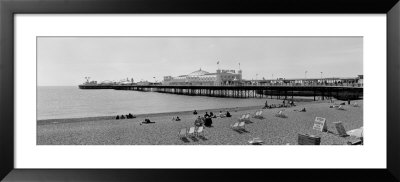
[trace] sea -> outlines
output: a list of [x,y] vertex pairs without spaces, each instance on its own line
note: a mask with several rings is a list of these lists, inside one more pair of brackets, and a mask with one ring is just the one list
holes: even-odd
[[144,114],[200,110],[207,109],[228,108],[254,106],[264,105],[266,99],[254,98],[222,98],[202,96],[195,96],[177,95],[165,93],[149,92],[144,92],[128,90],[98,89],[79,89],[78,86],[39,86],[37,89],[37,120],[53,119],[76,118],[107,116],[113,116],[130,113],[135,114]]

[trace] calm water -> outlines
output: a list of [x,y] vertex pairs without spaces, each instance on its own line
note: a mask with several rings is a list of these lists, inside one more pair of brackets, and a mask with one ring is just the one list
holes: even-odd
[[75,118],[83,117],[106,116],[131,113],[134,114],[157,113],[180,111],[184,111],[230,107],[256,106],[264,104],[265,99],[246,99],[224,98],[197,96],[188,96],[150,92],[127,91],[117,90],[81,90],[77,87],[38,87],[37,98],[37,109],[38,119]]

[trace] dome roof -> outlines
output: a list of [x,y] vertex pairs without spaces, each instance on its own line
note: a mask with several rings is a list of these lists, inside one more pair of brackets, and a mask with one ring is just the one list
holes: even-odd
[[199,70],[193,72],[188,75],[189,76],[198,76],[202,75],[209,74],[209,72],[199,69]]

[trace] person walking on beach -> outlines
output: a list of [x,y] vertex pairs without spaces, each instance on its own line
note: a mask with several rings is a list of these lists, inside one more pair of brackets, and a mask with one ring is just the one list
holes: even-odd
[[205,118],[209,117],[209,115],[207,111],[204,116]]
[[350,99],[348,99],[348,105],[352,104],[350,103]]
[[264,108],[268,108],[268,102],[267,101],[269,100],[266,100]]

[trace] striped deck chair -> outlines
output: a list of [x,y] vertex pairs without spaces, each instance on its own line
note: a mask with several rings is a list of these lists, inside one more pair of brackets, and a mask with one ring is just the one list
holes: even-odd
[[188,133],[186,133],[190,136],[194,136],[195,134],[195,127],[190,127]]
[[200,128],[199,126],[195,132],[195,133],[198,137],[201,133],[202,136],[204,136],[204,132],[202,131],[204,131],[204,127],[202,125]]

